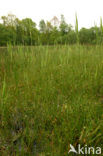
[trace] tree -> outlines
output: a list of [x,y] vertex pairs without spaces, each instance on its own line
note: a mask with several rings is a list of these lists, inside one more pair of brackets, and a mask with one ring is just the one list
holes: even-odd
[[65,20],[64,15],[61,15],[61,17],[60,26],[59,26],[61,34],[63,35],[67,33],[68,33],[69,29],[68,25]]
[[24,37],[23,41],[24,39],[24,44],[32,45],[33,43],[32,44],[33,38],[33,33],[31,32],[37,31],[36,27],[36,23],[31,20],[33,19],[27,18],[26,18],[21,21],[21,25],[22,31]]
[[46,32],[51,32],[53,30],[53,26],[52,26],[51,22],[47,21],[46,26]]
[[41,20],[39,23],[40,32],[43,33],[47,32],[46,31],[46,24],[44,20]]
[[84,28],[80,29],[79,34],[79,42],[82,44],[92,44],[96,43],[96,31],[97,31],[95,27],[93,27],[89,29]]
[[10,26],[15,27],[16,25],[16,16],[12,14],[8,14],[7,16],[2,16],[1,18],[3,22],[4,25],[6,26]]
[[9,34],[6,28],[3,24],[0,24],[0,46],[6,46],[8,41],[9,41]]
[[76,42],[76,34],[74,30],[70,30],[72,31],[69,31],[68,36],[68,43],[71,44],[75,44]]
[[8,14],[7,16],[2,16],[1,18],[3,22],[3,25],[7,31],[8,37],[8,41],[6,41],[12,43],[10,44],[15,44],[16,40],[16,16],[12,14]]
[[55,16],[54,16],[51,21],[50,21],[53,27],[59,28],[59,23],[60,25],[59,19]]
[[58,38],[60,37],[60,33],[57,28],[58,27],[53,27],[53,28],[50,34],[50,44],[53,45],[58,44]]

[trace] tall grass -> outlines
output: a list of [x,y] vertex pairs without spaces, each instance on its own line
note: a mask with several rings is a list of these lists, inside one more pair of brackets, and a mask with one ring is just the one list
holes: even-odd
[[11,47],[7,47],[9,48],[7,53],[0,53],[0,151],[1,155],[8,155],[12,156],[17,155],[50,156],[64,156],[68,155],[69,145],[72,144],[75,148],[79,142],[82,146],[86,144],[89,146],[98,146],[103,147],[103,108],[102,110],[103,104],[103,63],[102,46],[99,46],[96,48],[92,46],[80,46],[79,44],[78,48],[75,46],[56,46],[54,47],[44,46],[28,48],[22,47],[15,48]]
[[75,15],[75,30],[76,34],[77,44],[79,44],[79,32],[78,27],[78,23],[77,12]]
[[103,40],[103,27],[102,18],[100,16],[100,28],[101,40],[101,44]]

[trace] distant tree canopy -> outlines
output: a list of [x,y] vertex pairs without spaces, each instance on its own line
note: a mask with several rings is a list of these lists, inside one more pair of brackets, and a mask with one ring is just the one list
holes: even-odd
[[61,15],[61,19],[59,22],[59,20],[55,15],[51,21],[48,21],[46,22],[42,19],[39,23],[39,28],[36,27],[36,23],[31,19],[30,18],[26,18],[21,20],[16,17],[16,16],[12,14],[8,14],[7,16],[3,16],[1,17],[2,23],[0,23],[0,46],[5,46],[9,43],[13,45],[46,45],[65,44],[74,44],[78,42],[81,44],[102,44],[103,42],[103,32],[102,19],[100,19],[100,27],[95,26],[91,28],[88,29],[84,28],[80,28],[82,29],[78,30],[78,23],[77,14],[76,16],[75,31],[73,28],[71,24],[66,23],[64,15]]

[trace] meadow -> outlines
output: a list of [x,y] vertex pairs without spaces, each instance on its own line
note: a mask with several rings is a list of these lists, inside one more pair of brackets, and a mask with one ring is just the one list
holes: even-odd
[[76,148],[78,144],[99,147],[103,148],[103,45],[90,46],[76,45],[66,46],[68,45],[60,46],[61,45],[53,46],[46,46],[24,47],[20,46],[15,48],[9,45],[6,49],[1,48],[0,53],[0,152],[1,156],[45,156],[67,156],[71,144]]

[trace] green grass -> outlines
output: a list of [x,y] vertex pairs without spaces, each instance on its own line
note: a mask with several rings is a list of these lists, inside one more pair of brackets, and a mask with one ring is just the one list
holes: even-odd
[[86,143],[88,146],[92,146],[96,147],[99,146],[103,148],[103,46],[82,46],[76,45],[74,46],[56,46],[52,47],[46,46],[42,47],[42,46],[28,48],[22,47],[12,48],[10,45],[7,50],[9,52],[0,52],[0,154],[3,156],[18,156],[22,155],[27,156],[68,156],[69,145],[71,144],[75,147],[80,143],[83,147]]

